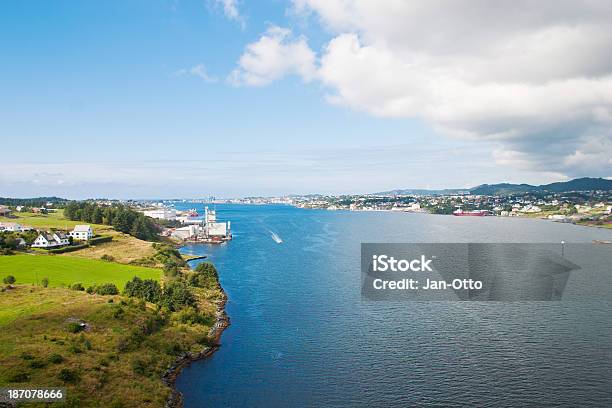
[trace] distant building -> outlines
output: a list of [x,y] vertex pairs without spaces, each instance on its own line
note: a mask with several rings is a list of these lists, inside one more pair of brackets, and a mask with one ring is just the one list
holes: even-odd
[[171,220],[175,220],[176,218],[176,210],[172,209],[161,208],[159,209],[149,210],[145,210],[143,211],[144,215],[155,219]]
[[36,239],[32,245],[32,247],[37,248],[51,248],[65,246],[70,244],[68,237],[64,232],[57,231],[52,233],[48,232],[41,233]]
[[0,216],[2,216],[6,217],[10,216],[11,210],[7,207],[3,205],[0,205]]
[[73,237],[73,239],[83,241],[91,239],[94,236],[93,231],[90,225],[76,225],[73,230],[68,235]]

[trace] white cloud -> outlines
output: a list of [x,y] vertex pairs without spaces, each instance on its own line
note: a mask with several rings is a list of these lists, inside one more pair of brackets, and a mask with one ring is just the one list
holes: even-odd
[[304,37],[294,38],[290,30],[276,26],[271,26],[258,41],[249,44],[238,62],[238,66],[227,79],[234,85],[243,85],[258,86],[265,85],[288,74],[298,74],[307,81],[311,79],[315,72],[315,55],[308,45]]
[[218,82],[218,78],[209,74],[204,64],[200,64],[188,69],[181,69],[175,72],[173,76],[177,76],[192,75],[198,77],[208,83],[213,83]]
[[[320,80],[329,90],[328,101],[383,117],[411,117],[423,119],[435,128],[455,137],[494,140],[499,147],[496,157],[505,157],[500,163],[512,164],[570,175],[612,175],[612,133],[609,125],[612,111],[612,3],[603,1],[525,1],[503,3],[481,0],[412,2],[390,0],[382,4],[374,0],[294,0],[293,7],[297,14],[316,18],[331,33],[331,40],[321,49],[319,63],[304,39],[299,40],[300,55],[309,56],[300,63],[286,63],[282,52],[270,51],[280,49],[288,34],[274,36],[267,32],[256,42],[248,46],[236,75],[247,85],[263,85],[290,72]],[[513,152],[514,156],[500,155],[502,151]],[[307,67],[304,74],[296,67]]]
[[243,30],[246,26],[246,18],[239,12],[238,5],[238,0],[215,0],[215,3],[223,8],[224,15],[229,19],[239,23]]

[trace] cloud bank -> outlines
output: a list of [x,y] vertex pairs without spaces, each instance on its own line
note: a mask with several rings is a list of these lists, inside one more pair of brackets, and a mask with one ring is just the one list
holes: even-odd
[[592,175],[612,177],[612,3],[601,1],[523,1],[503,3],[480,0],[412,2],[389,0],[383,4],[374,0],[295,0],[292,7],[294,14],[319,23],[330,35],[330,40],[317,52],[312,50],[305,37],[293,34],[289,29],[274,26],[247,47],[231,77],[235,85],[262,86],[290,74],[296,74],[306,81],[317,80],[328,90],[328,102],[382,117],[402,117],[422,119],[441,132],[452,137],[493,142],[497,147],[492,155],[499,164],[557,174],[561,177]]

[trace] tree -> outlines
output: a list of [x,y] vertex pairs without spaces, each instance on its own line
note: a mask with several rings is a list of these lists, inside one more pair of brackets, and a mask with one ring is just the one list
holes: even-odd
[[116,215],[113,220],[113,227],[117,230],[126,233],[130,233],[131,225],[128,212],[123,209],[119,209]]
[[185,282],[175,281],[166,285],[163,292],[163,296],[161,300],[161,305],[167,307],[171,311],[176,311],[185,306],[196,306],[195,298],[191,290]]
[[91,222],[97,224],[101,224],[103,221],[103,213],[99,206],[96,205],[92,213],[92,218]]
[[162,293],[161,287],[157,281],[150,279],[143,280],[138,277],[133,277],[130,281],[126,283],[124,292],[127,296],[139,298],[144,300],[148,302],[157,303],[161,299]]

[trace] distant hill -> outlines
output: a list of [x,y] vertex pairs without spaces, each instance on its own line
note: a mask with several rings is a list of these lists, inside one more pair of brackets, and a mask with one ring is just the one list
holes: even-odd
[[557,193],[575,191],[590,191],[597,190],[612,191],[612,180],[600,178],[591,178],[585,177],[563,182],[558,182],[541,185],[517,184],[506,183],[492,184],[484,184],[468,189],[447,189],[437,190],[415,189],[400,189],[383,192],[375,193],[375,195],[384,195],[388,196],[395,195],[440,195],[461,194],[461,193],[477,195],[502,195],[522,193],[549,192]]
[[527,184],[513,184],[505,183],[489,185],[485,184],[470,189],[471,194],[478,195],[500,195],[521,193],[546,192],[551,192],[558,193],[574,191],[586,191],[601,190],[608,191],[612,190],[612,180],[600,178],[586,178],[586,177],[563,182],[558,182],[536,186]]
[[60,204],[62,205],[69,201],[63,198],[55,197],[46,197],[24,198],[12,198],[0,197],[0,205],[6,205],[13,206],[22,205],[30,207],[44,207],[49,201],[55,205]]

